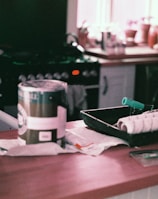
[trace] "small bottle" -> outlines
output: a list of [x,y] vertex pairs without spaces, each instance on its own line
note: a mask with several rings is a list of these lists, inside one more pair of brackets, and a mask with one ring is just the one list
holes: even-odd
[[157,35],[158,31],[158,26],[154,25],[156,26],[152,25],[149,30],[148,37],[148,46],[151,48],[153,48],[156,43],[158,43],[158,33]]

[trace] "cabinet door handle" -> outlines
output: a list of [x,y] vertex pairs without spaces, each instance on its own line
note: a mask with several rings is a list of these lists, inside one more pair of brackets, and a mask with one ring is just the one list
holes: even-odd
[[108,87],[108,81],[106,76],[103,76],[104,86],[102,94],[105,95],[107,93]]

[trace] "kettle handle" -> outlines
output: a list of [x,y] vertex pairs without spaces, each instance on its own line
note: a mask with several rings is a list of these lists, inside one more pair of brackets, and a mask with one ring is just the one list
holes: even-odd
[[66,35],[66,39],[69,39],[67,38],[72,37],[78,45],[79,42],[78,41],[78,38],[75,33],[67,33]]

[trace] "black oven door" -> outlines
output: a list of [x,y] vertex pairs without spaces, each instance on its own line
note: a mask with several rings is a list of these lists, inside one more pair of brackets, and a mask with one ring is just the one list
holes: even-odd
[[93,109],[98,108],[98,103],[99,89],[99,85],[97,84],[95,85],[69,85],[68,100],[67,121],[68,120],[69,121],[75,120],[82,119],[81,116],[80,111],[82,110]]

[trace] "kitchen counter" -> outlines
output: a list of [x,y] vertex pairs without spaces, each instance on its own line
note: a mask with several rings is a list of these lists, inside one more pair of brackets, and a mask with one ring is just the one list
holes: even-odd
[[[0,189],[0,195],[1,199],[10,199],[14,198],[19,199],[41,199],[45,198],[50,199],[85,199],[89,198],[102,199],[148,187],[153,186],[158,184],[158,166],[147,167],[143,167],[137,163],[134,159],[129,156],[129,151],[134,150],[125,146],[117,146],[106,151],[99,156],[95,157],[77,153],[75,154],[62,154],[55,156],[31,157],[14,157],[0,156],[0,178],[1,182]],[[70,122],[67,123],[67,128],[79,127],[85,125],[81,119],[80,121]],[[0,132],[1,137],[9,138],[17,136],[17,130],[9,132]],[[142,147],[142,149],[154,149],[158,147],[158,144]]]
[[107,55],[105,51],[99,48],[90,48],[86,49],[86,54],[92,56],[98,57],[98,59],[102,66],[113,66],[121,64],[121,65],[126,64],[124,65],[131,64],[141,64],[154,63],[158,63],[158,50],[155,50],[150,48],[146,46],[135,46],[133,47],[126,47],[125,54],[117,55]]

